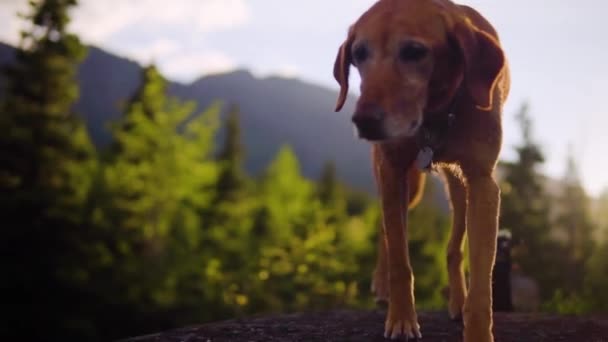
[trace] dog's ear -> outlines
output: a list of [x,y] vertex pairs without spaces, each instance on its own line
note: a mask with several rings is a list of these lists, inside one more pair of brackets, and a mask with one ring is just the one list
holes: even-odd
[[335,110],[337,112],[341,110],[346,100],[349,88],[349,76],[350,66],[352,62],[351,49],[354,38],[353,40],[352,27],[345,42],[340,46],[334,65],[334,77],[340,86],[340,91]]
[[479,30],[466,19],[454,25],[450,36],[455,40],[460,50],[464,63],[464,80],[466,83],[470,94],[476,103],[477,107],[483,110],[490,110],[492,107],[494,89],[496,85],[498,77],[504,66],[505,62],[505,58],[503,52],[496,39],[486,32]]

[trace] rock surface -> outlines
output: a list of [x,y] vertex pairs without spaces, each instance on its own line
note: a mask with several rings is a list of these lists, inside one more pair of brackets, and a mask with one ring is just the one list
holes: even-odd
[[[384,313],[380,311],[349,311],[348,310],[319,313],[303,313],[234,320],[189,327],[161,333],[128,339],[124,342],[210,342],[233,341],[287,342],[344,341],[386,341],[382,336]],[[608,342],[608,317],[583,317],[534,314],[495,314],[494,334],[496,342],[540,342],[545,341]],[[418,322],[422,325],[423,342],[454,342],[462,340],[462,324],[448,319],[446,313],[420,313]]]

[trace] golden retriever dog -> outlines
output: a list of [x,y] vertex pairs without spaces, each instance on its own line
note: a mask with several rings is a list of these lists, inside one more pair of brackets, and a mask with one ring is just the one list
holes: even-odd
[[[509,90],[509,75],[505,57],[496,32],[488,21],[474,9],[445,0],[379,0],[352,25],[335,61],[334,75],[341,87],[336,112],[341,109],[348,95],[350,65],[355,66],[361,77],[360,95],[352,119],[359,136],[372,144],[373,169],[382,205],[383,226],[379,241],[378,261],[374,275],[372,288],[378,299],[389,301],[384,332],[386,338],[421,338],[414,298],[414,278],[408,255],[408,208],[415,206],[424,187],[424,171],[437,170],[443,174],[449,192],[452,211],[452,229],[447,251],[449,282],[449,316],[464,320],[464,342],[492,342],[492,294],[491,277],[495,256],[500,195],[499,188],[493,176],[502,142],[501,111]],[[462,270],[463,238],[465,232],[469,235],[470,277],[468,290]]]

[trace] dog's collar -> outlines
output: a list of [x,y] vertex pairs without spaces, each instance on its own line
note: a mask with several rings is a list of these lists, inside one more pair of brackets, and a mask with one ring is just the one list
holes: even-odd
[[433,171],[433,159],[437,152],[441,150],[445,145],[446,136],[456,120],[455,110],[456,104],[460,90],[458,90],[447,109],[437,112],[431,113],[425,112],[423,125],[420,128],[416,138],[419,151],[416,160],[417,167],[422,171],[427,172]]

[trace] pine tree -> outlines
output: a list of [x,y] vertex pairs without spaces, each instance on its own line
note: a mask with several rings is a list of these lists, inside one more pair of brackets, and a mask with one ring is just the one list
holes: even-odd
[[7,83],[6,96],[0,106],[2,113],[0,120],[2,157],[0,165],[0,186],[3,193],[29,193],[33,202],[44,201],[46,196],[38,196],[39,193],[54,192],[52,208],[42,203],[32,205],[46,208],[47,212],[62,215],[74,214],[74,206],[81,202],[86,194],[86,176],[82,176],[82,169],[90,171],[91,167],[79,168],[84,164],[89,163],[94,152],[82,123],[71,109],[78,96],[78,87],[75,80],[76,68],[85,55],[86,50],[75,35],[65,32],[69,21],[68,10],[77,3],[73,0],[31,1],[31,14],[25,17],[33,23],[31,30],[22,32],[21,46],[18,50],[16,62],[5,69]]
[[[358,287],[358,282],[371,274],[371,270],[361,270],[362,260],[365,265],[371,265],[371,249],[368,243],[374,230],[371,221],[376,222],[375,212],[366,212],[367,216],[344,218],[340,223],[331,218],[344,213],[336,213],[321,204],[315,184],[301,175],[298,160],[291,147],[283,146],[265,171],[255,194],[260,205],[255,215],[254,231],[264,233],[260,236],[254,236],[259,242],[254,268],[259,276],[249,280],[252,288],[249,292],[253,302],[264,310],[290,310],[317,309],[356,304],[360,290],[365,286]],[[330,173],[328,179],[333,177]]]
[[595,207],[593,211],[593,216],[595,219],[595,223],[597,227],[598,227],[596,237],[598,241],[608,242],[608,189],[604,189],[598,198],[597,198]]
[[573,292],[578,292],[582,291],[583,280],[585,275],[585,265],[593,253],[594,249],[594,227],[590,216],[589,199],[581,183],[577,166],[571,151],[570,151],[567,159],[566,172],[562,181],[563,189],[556,202],[558,213],[557,218],[554,225],[556,232],[561,233],[564,238],[564,242],[566,249],[564,256],[567,258],[562,266],[568,268],[568,275],[562,284],[564,285],[566,291]]
[[[6,89],[0,107],[0,216],[2,223],[2,254],[10,257],[5,259],[2,288],[4,317],[12,317],[2,325],[18,331],[19,339],[65,340],[90,337],[87,317],[87,297],[85,289],[88,277],[90,229],[83,225],[83,204],[87,196],[95,166],[94,151],[84,126],[71,108],[78,97],[78,87],[75,79],[77,67],[87,52],[77,37],[66,30],[69,20],[68,11],[76,4],[76,0],[30,0],[30,13],[23,17],[32,24],[28,31],[23,31],[15,62],[4,70]],[[32,325],[37,329],[25,329]]]
[[116,333],[109,338],[142,333],[153,324],[157,330],[194,322],[194,317],[202,317],[206,296],[202,289],[205,269],[202,230],[203,222],[199,213],[209,206],[214,196],[213,188],[217,177],[217,167],[212,158],[214,136],[217,126],[219,106],[215,105],[204,113],[193,116],[194,103],[185,103],[166,94],[167,82],[153,65],[142,69],[142,83],[127,105],[125,115],[113,128],[114,141],[104,163],[94,211],[98,212],[95,223],[108,232],[107,250],[115,261],[106,270],[111,276],[112,293],[97,287],[98,292],[109,301],[121,307],[118,313],[108,318],[104,326],[113,328]]
[[[214,196],[210,205],[200,213],[203,221],[202,230],[203,244],[206,248],[206,260],[216,259],[218,255],[222,255],[221,264],[224,282],[215,285],[210,292],[217,293],[218,298],[228,298],[227,302],[217,303],[217,299],[209,298],[211,304],[220,307],[233,306],[227,310],[233,313],[240,313],[243,305],[244,296],[241,292],[244,286],[249,283],[253,266],[256,260],[253,256],[257,255],[262,240],[264,236],[261,212],[256,212],[256,205],[249,179],[243,168],[245,151],[241,142],[240,119],[240,111],[238,105],[232,105],[229,109],[224,129],[223,142],[216,157],[219,171],[217,181],[213,186],[214,190]],[[232,289],[226,288],[230,285]]]
[[299,162],[292,148],[288,146],[282,146],[276,157],[266,169],[261,181],[259,193],[262,195],[262,204],[268,211],[270,237],[279,240],[294,233],[295,227],[301,227],[302,223],[310,213],[314,211],[311,201],[313,197],[313,185],[301,175]]
[[142,84],[127,106],[124,118],[113,127],[114,140],[104,173],[107,188],[114,196],[113,210],[118,211],[112,217],[120,219],[116,226],[139,230],[147,237],[162,237],[170,231],[176,215],[181,213],[182,201],[198,205],[208,204],[213,196],[210,190],[215,181],[217,169],[210,157],[212,150],[211,140],[215,132],[218,106],[214,106],[207,112],[190,119],[194,110],[194,103],[183,103],[176,99],[168,97],[166,93],[166,81],[153,65],[142,70]]
[[551,298],[562,275],[561,271],[550,257],[558,252],[558,245],[551,239],[551,228],[549,212],[550,200],[544,189],[543,179],[538,170],[544,161],[544,157],[540,147],[533,138],[533,124],[528,112],[529,106],[525,103],[521,108],[517,116],[522,136],[522,142],[516,149],[518,157],[516,161],[511,163],[507,162],[502,164],[503,178],[501,182],[502,197],[501,204],[500,227],[511,231],[516,246],[513,261],[519,266],[526,275],[534,277],[539,283],[541,290],[541,295],[546,299]]
[[230,108],[226,124],[226,131],[223,145],[219,154],[217,160],[221,165],[221,170],[218,178],[216,194],[216,202],[222,202],[227,201],[232,202],[236,202],[242,193],[245,186],[246,176],[243,169],[244,155],[244,151],[241,140],[240,123],[240,111],[238,106],[235,105]]
[[601,244],[599,244],[587,262],[585,269],[584,281],[586,302],[590,310],[595,312],[604,313],[608,311],[608,294],[605,290],[608,283],[608,241],[604,240]]
[[317,195],[324,210],[327,214],[329,219],[331,222],[340,221],[344,219],[346,215],[346,193],[344,187],[340,184],[336,170],[335,164],[331,161],[329,161],[324,166],[321,172],[321,175],[317,183]]

